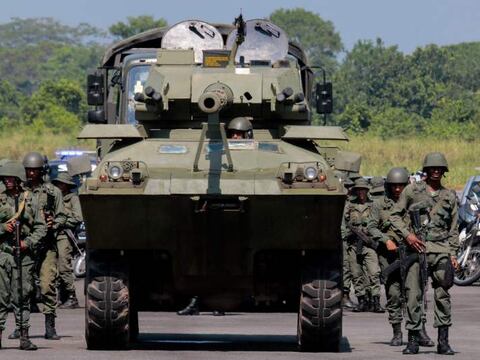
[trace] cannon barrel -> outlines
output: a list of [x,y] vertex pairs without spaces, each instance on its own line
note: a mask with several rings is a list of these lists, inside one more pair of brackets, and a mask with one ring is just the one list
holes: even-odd
[[219,83],[210,85],[206,88],[203,94],[199,97],[198,101],[198,105],[201,111],[205,113],[210,114],[215,113],[220,111],[227,106],[233,101],[233,92],[227,85]]

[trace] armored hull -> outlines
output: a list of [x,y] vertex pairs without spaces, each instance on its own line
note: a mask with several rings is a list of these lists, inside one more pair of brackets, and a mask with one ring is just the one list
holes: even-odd
[[[80,199],[87,230],[86,340],[89,349],[125,349],[138,335],[138,310],[180,310],[192,296],[198,296],[203,310],[244,311],[298,311],[298,345],[302,351],[338,351],[342,332],[341,288],[342,274],[342,246],[340,228],[345,198],[343,187],[334,175],[332,166],[337,148],[321,143],[348,139],[339,128],[310,126],[313,96],[313,74],[301,49],[289,42],[283,30],[265,20],[244,21],[239,17],[235,27],[213,25],[198,21],[181,22],[166,30],[153,31],[122,42],[108,50],[104,62],[104,73],[89,77],[89,103],[98,107],[89,114],[89,119],[103,124],[86,126],[78,138],[98,139],[100,163],[81,188]],[[325,97],[325,86],[317,91],[316,98]],[[238,130],[232,124],[244,124]]]

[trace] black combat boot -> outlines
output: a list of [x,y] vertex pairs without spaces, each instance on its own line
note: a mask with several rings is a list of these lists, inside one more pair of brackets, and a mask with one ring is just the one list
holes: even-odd
[[8,339],[19,339],[20,337],[20,332],[18,328],[14,328],[16,329],[8,336]]
[[52,340],[58,340],[61,338],[57,335],[55,327],[55,315],[53,314],[46,314],[45,317],[45,327],[46,331],[44,337],[45,339]]
[[70,294],[68,298],[63,304],[59,306],[59,308],[64,309],[74,309],[79,308],[79,303],[77,298],[75,294],[73,293],[74,294]]
[[37,350],[37,346],[32,343],[29,338],[28,333],[28,329],[22,329],[20,333],[20,350],[32,351]]
[[365,312],[368,310],[368,306],[365,300],[365,296],[358,296],[358,304],[353,310],[353,312]]
[[425,328],[425,324],[423,324],[423,326],[421,330],[419,332],[419,345],[425,347],[432,347],[435,345],[434,343],[428,335]]
[[372,312],[377,313],[384,313],[385,311],[385,309],[381,306],[380,301],[380,297],[378,296],[373,296],[372,301],[373,305]]
[[196,296],[194,296],[191,300],[189,304],[183,309],[177,312],[178,315],[199,315],[198,297]]
[[401,352],[405,355],[410,355],[417,354],[419,351],[419,346],[418,335],[419,331],[413,330],[409,330],[408,333],[408,342],[406,348]]
[[403,335],[401,329],[401,323],[396,323],[398,324],[392,324],[393,334],[393,336],[390,342],[390,346],[399,346],[403,345],[403,341],[402,339]]
[[343,308],[350,309],[356,308],[355,307],[355,305],[351,299],[349,294],[348,292],[344,292],[343,296],[342,303]]
[[453,355],[455,354],[454,350],[450,347],[448,339],[449,326],[440,326],[438,329],[438,337],[437,352],[438,354],[449,355]]
[[367,292],[365,297],[366,309],[365,311],[372,312],[373,312],[373,300],[371,294],[372,293]]

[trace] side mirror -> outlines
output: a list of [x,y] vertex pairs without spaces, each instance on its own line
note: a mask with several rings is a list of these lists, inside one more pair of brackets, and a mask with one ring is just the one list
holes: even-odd
[[322,114],[328,114],[332,113],[333,109],[333,90],[331,82],[326,82],[322,84],[317,83],[316,88],[316,107],[317,113]]
[[104,104],[104,74],[100,71],[96,70],[87,76],[87,101],[88,105],[96,106],[100,106]]
[[103,109],[99,110],[89,110],[87,115],[87,119],[89,123],[96,124],[106,124],[107,122],[105,118],[105,114]]

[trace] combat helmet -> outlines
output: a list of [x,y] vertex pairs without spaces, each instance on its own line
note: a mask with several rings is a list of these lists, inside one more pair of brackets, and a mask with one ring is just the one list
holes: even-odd
[[58,175],[51,180],[52,183],[56,182],[60,182],[70,186],[71,187],[75,187],[77,186],[73,180],[73,179],[69,174],[64,172],[59,172]]
[[6,177],[16,177],[22,181],[22,182],[26,182],[26,178],[25,169],[23,165],[18,161],[11,160],[11,161],[6,162],[1,166],[0,167],[0,176],[1,178]]
[[41,153],[35,152],[28,152],[23,159],[23,166],[26,168],[45,168],[45,157],[40,154]]
[[227,130],[231,131],[233,130],[238,131],[242,131],[246,133],[246,138],[253,138],[253,126],[250,120],[249,121],[246,117],[240,116],[241,117],[236,117],[233,119],[228,123]]
[[387,175],[386,182],[388,184],[407,184],[409,181],[409,174],[405,167],[394,167],[389,171]]
[[370,187],[368,181],[362,177],[356,179],[352,188],[352,190],[361,189],[368,189],[369,191]]
[[449,170],[447,161],[443,153],[437,152],[433,152],[426,155],[423,162],[423,170],[424,172],[426,168],[431,167],[440,167],[444,168],[447,173]]

